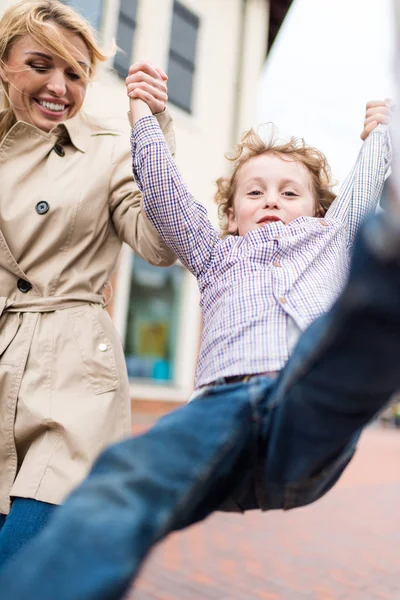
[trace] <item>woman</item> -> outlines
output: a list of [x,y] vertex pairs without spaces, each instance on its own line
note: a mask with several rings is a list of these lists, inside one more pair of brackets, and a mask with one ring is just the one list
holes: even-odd
[[[104,307],[104,290],[116,263],[122,242],[126,242],[148,262],[159,265],[171,264],[175,257],[160,239],[141,211],[140,194],[132,178],[129,141],[116,132],[105,129],[80,113],[87,87],[98,62],[106,59],[98,47],[90,26],[75,12],[57,0],[34,0],[11,6],[0,21],[0,76],[5,108],[0,114],[0,516],[0,564],[20,547],[42,527],[55,507],[84,476],[100,449],[130,433],[130,403],[128,382],[121,342]],[[165,74],[155,71],[145,84],[152,105],[172,151],[174,142],[171,120],[165,110],[166,95]]]

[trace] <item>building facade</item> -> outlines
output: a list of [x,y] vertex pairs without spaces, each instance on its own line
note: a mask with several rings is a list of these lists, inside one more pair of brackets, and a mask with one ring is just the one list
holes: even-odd
[[[87,111],[126,131],[128,144],[127,101],[124,82],[130,64],[137,60],[148,60],[161,67],[168,73],[169,105],[175,124],[177,143],[177,163],[191,191],[209,210],[211,219],[217,224],[216,210],[212,201],[215,190],[214,181],[226,172],[227,164],[224,155],[240,137],[243,130],[253,125],[259,75],[265,60],[268,36],[269,2],[264,0],[64,0],[84,15],[96,29],[103,47],[111,51],[115,39],[118,49],[90,86],[86,103]],[[157,268],[148,265],[124,246],[113,285],[112,317],[123,340],[133,399],[143,401],[184,402],[191,394],[200,338],[201,324],[196,280],[179,264],[166,268]],[[8,5],[15,0],[0,0],[0,15]]]

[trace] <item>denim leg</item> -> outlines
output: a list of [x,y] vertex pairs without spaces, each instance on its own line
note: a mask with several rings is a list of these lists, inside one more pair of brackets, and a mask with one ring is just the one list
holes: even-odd
[[57,506],[55,505],[27,498],[15,498],[12,503],[9,514],[4,518],[4,523],[0,530],[0,567],[40,532],[47,523]]
[[400,263],[394,260],[388,261],[378,260],[369,249],[360,234],[356,243],[349,282],[343,293],[330,312],[316,321],[303,335],[272,393],[265,428],[266,452],[265,477],[263,508],[291,508],[314,501],[333,485],[352,456],[355,441],[361,430],[387,402],[395,391],[400,388]]
[[[210,513],[230,493],[237,474],[244,469],[254,446],[252,438],[252,415],[245,384],[215,388],[208,397],[197,399],[163,418],[147,433],[112,446],[101,455],[87,479],[56,513],[46,529],[13,560],[9,561],[0,575],[0,589],[7,589],[7,600],[31,600],[33,589],[35,597],[46,600],[109,600],[121,598],[146,555],[153,545],[172,530],[188,525]],[[23,565],[23,577],[19,574]]]

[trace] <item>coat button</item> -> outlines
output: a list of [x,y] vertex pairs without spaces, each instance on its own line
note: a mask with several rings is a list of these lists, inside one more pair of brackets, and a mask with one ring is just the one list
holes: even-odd
[[58,156],[63,157],[65,156],[65,150],[61,144],[56,144],[53,149],[55,149],[54,150]]
[[107,344],[103,343],[101,343],[100,345],[99,343],[98,349],[102,352],[108,351],[107,350]]
[[32,285],[27,281],[21,278],[17,281],[17,286],[20,291],[24,293],[25,293],[29,292],[32,288]]
[[48,203],[45,201],[41,201],[37,203],[35,209],[38,214],[42,215],[47,213],[50,207]]

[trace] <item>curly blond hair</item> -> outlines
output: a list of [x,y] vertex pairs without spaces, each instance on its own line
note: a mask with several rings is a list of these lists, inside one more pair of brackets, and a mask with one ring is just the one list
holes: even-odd
[[301,163],[308,169],[311,177],[313,195],[316,203],[315,210],[315,217],[323,217],[336,196],[332,190],[331,173],[326,157],[316,148],[306,145],[302,138],[292,138],[287,142],[279,142],[273,135],[266,143],[252,128],[243,135],[240,143],[236,145],[231,155],[225,157],[234,164],[230,177],[220,177],[217,181],[217,190],[214,200],[218,206],[218,214],[220,221],[222,236],[228,235],[228,211],[233,208],[234,199],[237,187],[237,175],[241,167],[250,159],[266,153],[271,154]]

